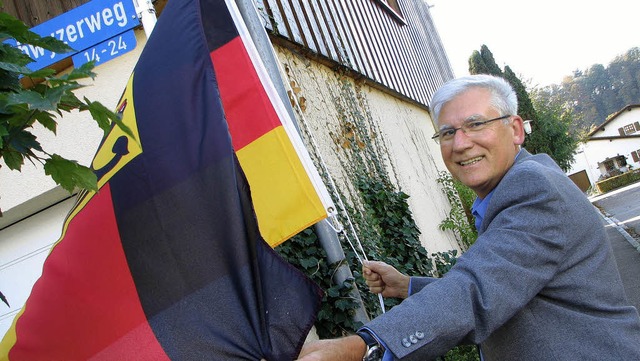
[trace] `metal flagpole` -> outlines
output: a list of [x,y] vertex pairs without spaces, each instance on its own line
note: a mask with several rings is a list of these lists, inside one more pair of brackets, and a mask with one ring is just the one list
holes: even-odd
[[134,7],[140,19],[147,38],[148,39],[152,32],[157,20],[155,8],[151,0],[133,0]]
[[[261,21],[254,4],[253,0],[235,0],[253,41],[274,85],[291,118],[296,119],[295,115],[281,77],[276,57],[263,23]],[[326,219],[314,225],[314,229],[323,247],[327,254],[327,260],[329,264],[340,264],[333,278],[334,283],[339,284],[343,283],[345,280],[354,278],[345,260],[345,255],[339,240],[338,235],[333,229]],[[354,320],[360,322],[365,323],[370,320],[366,312],[361,298],[354,282],[354,288],[351,293],[351,296],[358,301],[359,305],[354,316]],[[299,134],[300,130],[298,124],[294,120],[294,124]]]

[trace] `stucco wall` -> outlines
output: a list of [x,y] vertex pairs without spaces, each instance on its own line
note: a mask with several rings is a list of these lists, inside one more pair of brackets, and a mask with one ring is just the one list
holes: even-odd
[[[340,75],[323,65],[309,60],[285,48],[276,47],[276,52],[282,67],[284,76],[302,106],[298,116],[303,135],[310,151],[319,153],[341,193],[348,195],[354,195],[351,179],[353,175],[345,164],[348,160],[347,148],[358,144],[348,144],[350,129],[345,129],[345,123],[349,126],[355,123],[366,128],[361,130],[376,139],[371,140],[382,154],[391,180],[397,188],[410,196],[408,200],[415,221],[421,232],[421,242],[429,252],[434,252],[457,249],[458,245],[451,233],[439,231],[438,226],[449,212],[450,206],[441,188],[436,181],[439,171],[446,169],[440,155],[439,146],[430,139],[435,131],[428,112],[424,109],[345,76]],[[305,136],[305,128],[311,135]],[[353,199],[343,200],[352,203]]]
[[598,163],[602,162],[606,159],[621,155],[626,156],[627,164],[632,166],[635,169],[640,168],[640,162],[634,162],[630,152],[640,150],[640,140],[636,138],[631,139],[596,140],[590,140],[585,146],[585,157],[588,159],[589,167],[592,171],[595,177],[594,181],[598,181],[598,177],[602,174],[598,167]]

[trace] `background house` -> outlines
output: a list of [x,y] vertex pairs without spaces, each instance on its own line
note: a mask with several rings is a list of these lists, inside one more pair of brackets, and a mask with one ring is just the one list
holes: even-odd
[[[423,1],[367,0],[329,0],[317,1],[295,0],[254,0],[262,26],[267,29],[276,54],[281,76],[296,111],[296,119],[312,157],[326,168],[347,203],[358,209],[360,203],[356,183],[360,170],[351,150],[358,148],[370,149],[374,159],[366,163],[397,189],[408,194],[411,211],[421,232],[421,243],[431,252],[461,248],[453,234],[439,230],[439,225],[449,212],[450,205],[438,182],[439,172],[445,170],[437,144],[430,139],[435,130],[426,106],[436,88],[454,76],[426,5]],[[41,273],[41,266],[52,245],[60,235],[63,220],[74,202],[74,197],[55,185],[43,172],[39,165],[25,164],[22,173],[9,171],[5,165],[0,170],[0,207],[5,215],[0,218],[0,288],[11,304],[10,310],[0,305],[0,335],[4,333],[25,301],[32,286]],[[129,52],[95,67],[97,78],[77,93],[114,108],[144,46],[151,26],[146,24],[134,29],[135,43]],[[89,165],[103,134],[86,114],[70,114],[60,121],[57,137],[39,128],[39,139],[57,154]],[[1,9],[19,18],[30,26],[36,26],[89,2],[85,0],[5,0]],[[74,66],[70,58],[51,65],[63,72]],[[154,3],[156,13],[160,14],[167,0],[159,0]]]
[[584,192],[589,186],[593,186],[598,181],[640,167],[640,104],[633,104],[625,107],[612,115],[603,123],[588,134],[586,142],[580,145],[571,169],[567,173]]

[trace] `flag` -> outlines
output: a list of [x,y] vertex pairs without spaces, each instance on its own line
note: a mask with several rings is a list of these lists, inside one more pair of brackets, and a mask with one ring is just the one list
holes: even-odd
[[[62,235],[45,261],[41,278],[0,344],[0,360],[294,360],[316,316],[321,295],[318,287],[275,254],[260,232],[270,232],[273,245],[326,215],[326,209],[298,146],[281,117],[282,103],[278,104],[248,41],[233,0],[173,0],[168,3],[133,72],[117,108],[123,122],[132,130],[133,139],[116,126],[104,138],[92,163],[99,180],[99,191],[82,193],[64,223]],[[294,196],[285,207],[280,202],[291,194],[280,194],[278,198],[266,199],[272,186],[276,194],[288,189]]]
[[[258,219],[261,233],[268,243],[274,247],[303,229],[327,217],[329,209],[336,209],[297,132],[265,69],[245,27],[238,26],[239,36],[219,36],[210,39],[211,56],[215,70],[234,148],[251,187],[253,202]],[[238,11],[231,11],[236,23],[243,24]],[[231,6],[235,6],[234,1],[226,0]],[[262,83],[261,87],[255,88],[255,83]],[[224,42],[225,46],[219,46],[218,42]]]

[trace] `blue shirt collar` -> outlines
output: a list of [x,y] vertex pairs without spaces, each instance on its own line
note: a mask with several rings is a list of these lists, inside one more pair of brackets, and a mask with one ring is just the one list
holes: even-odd
[[471,208],[472,213],[475,218],[475,225],[477,230],[479,231],[490,201],[495,189],[494,189],[484,198],[477,197],[474,202]]
[[[479,231],[483,220],[487,210],[491,198],[496,188],[490,191],[484,199],[479,197],[476,198],[471,208],[472,215],[475,217],[475,225],[477,230]],[[516,159],[523,149],[521,148],[516,155]]]

